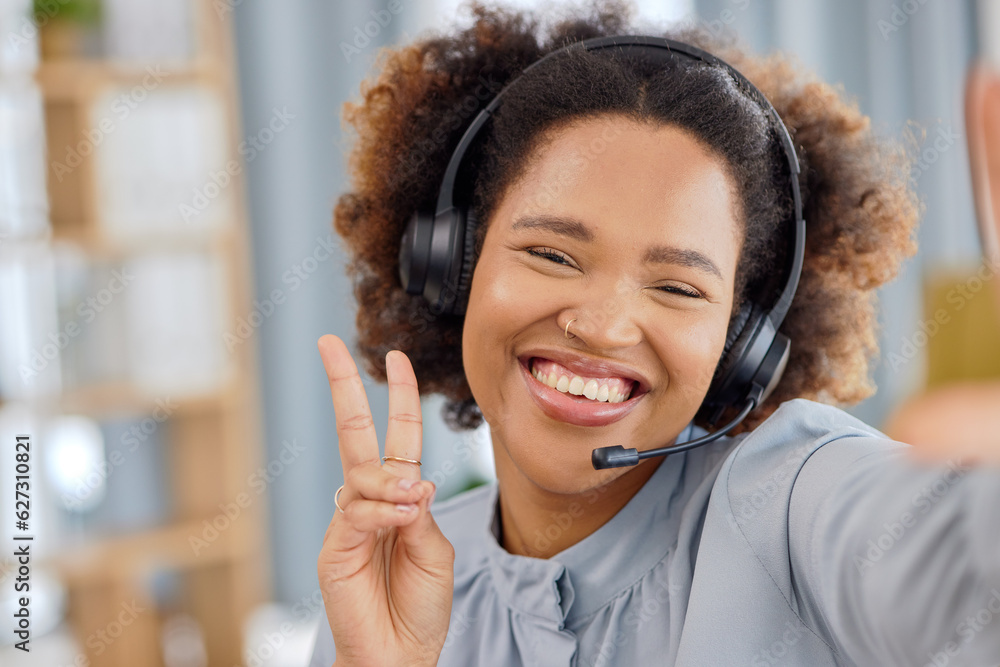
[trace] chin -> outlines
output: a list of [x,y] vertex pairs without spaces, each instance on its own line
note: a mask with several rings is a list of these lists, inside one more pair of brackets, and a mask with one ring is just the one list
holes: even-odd
[[[583,493],[599,487],[631,470],[627,468],[616,468],[604,470],[594,470],[590,457],[593,448],[578,442],[574,447],[549,446],[530,449],[519,448],[515,451],[503,450],[500,455],[507,457],[523,477],[539,488],[550,493],[567,495]],[[541,442],[543,438],[537,437],[514,440],[514,442]]]

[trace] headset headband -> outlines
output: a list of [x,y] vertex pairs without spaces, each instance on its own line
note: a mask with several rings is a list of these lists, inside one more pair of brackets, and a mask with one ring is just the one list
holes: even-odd
[[[789,270],[783,289],[770,310],[770,317],[776,330],[783,320],[789,308],[800,278],[804,255],[805,223],[803,219],[801,197],[798,179],[800,170],[796,152],[788,130],[771,103],[744,75],[721,59],[692,45],[661,37],[638,35],[626,35],[594,38],[574,43],[545,55],[524,69],[518,78],[556,56],[572,49],[585,49],[589,51],[616,49],[624,53],[638,53],[663,64],[670,62],[676,53],[726,69],[741,90],[752,98],[770,117],[786,155],[790,171],[790,182],[794,206],[794,218],[791,222],[793,239]],[[504,95],[518,79],[506,85],[476,117],[465,132],[453,153],[444,173],[435,210],[436,216],[442,216],[455,207],[454,195],[456,182],[461,166],[483,127],[499,107]]]

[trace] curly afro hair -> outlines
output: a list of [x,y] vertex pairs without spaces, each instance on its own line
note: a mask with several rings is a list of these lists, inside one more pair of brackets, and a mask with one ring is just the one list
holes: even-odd
[[[412,44],[380,52],[381,71],[362,85],[362,100],[344,104],[344,118],[359,134],[349,159],[354,188],[340,197],[334,210],[334,228],[345,239],[358,307],[358,349],[369,375],[386,382],[385,353],[396,348],[409,355],[422,392],[445,395],[444,418],[452,430],[474,429],[483,419],[466,380],[462,357],[462,318],[437,314],[422,297],[407,294],[398,280],[398,256],[403,229],[414,211],[434,201],[450,155],[477,111],[530,64],[565,45],[591,37],[644,33],[631,24],[631,7],[616,0],[596,0],[584,8],[568,8],[564,16],[544,26],[532,13],[472,3],[473,25],[449,34],[432,34]],[[744,74],[770,101],[789,130],[799,158],[807,244],[799,287],[781,329],[793,342],[785,374],[767,401],[753,411],[734,433],[755,428],[784,401],[799,397],[840,405],[856,403],[875,392],[868,372],[878,351],[875,288],[894,278],[903,260],[917,251],[913,237],[922,207],[910,182],[910,156],[901,143],[878,138],[855,103],[783,54],[752,57],[730,36],[721,38],[689,25],[658,34],[692,44],[718,56]],[[608,57],[580,50],[522,76],[507,94],[472,158],[474,182],[463,184],[478,221],[475,259],[480,251],[491,214],[548,133],[566,122],[610,114],[645,123],[673,124],[691,130],[725,162],[740,196],[743,237],[734,296],[734,314],[783,260],[786,230],[779,224],[791,211],[787,161],[765,112],[718,67],[681,58],[670,67],[654,67],[634,59]]]

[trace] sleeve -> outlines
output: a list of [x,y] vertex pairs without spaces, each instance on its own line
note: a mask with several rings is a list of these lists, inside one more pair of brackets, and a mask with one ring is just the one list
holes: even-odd
[[321,612],[322,617],[320,621],[318,630],[313,648],[313,652],[309,663],[309,667],[331,667],[334,663],[336,659],[336,650],[331,628],[326,618],[325,613]]
[[1000,665],[1000,468],[966,468],[953,463],[930,466],[919,464],[909,456],[907,446],[874,437],[842,439],[818,448],[797,472],[789,504],[789,553],[795,586],[811,589],[801,596],[810,613],[849,658],[860,665],[974,666]]

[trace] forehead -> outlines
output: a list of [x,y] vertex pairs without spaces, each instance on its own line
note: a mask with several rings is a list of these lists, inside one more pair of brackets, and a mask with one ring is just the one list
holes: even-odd
[[592,119],[576,120],[548,132],[537,144],[524,169],[506,196],[508,226],[521,215],[548,213],[567,215],[587,221],[599,234],[613,230],[615,235],[638,240],[680,236],[693,243],[717,244],[723,237],[738,244],[741,238],[736,191],[724,162],[690,132],[672,125],[641,124],[618,116],[604,116]]

